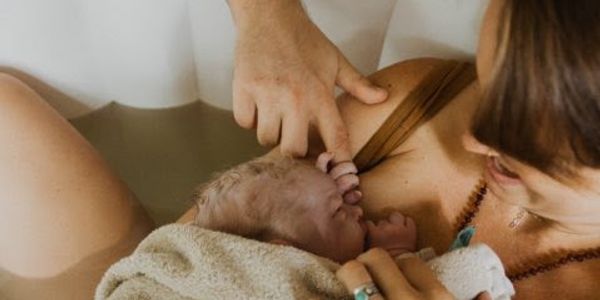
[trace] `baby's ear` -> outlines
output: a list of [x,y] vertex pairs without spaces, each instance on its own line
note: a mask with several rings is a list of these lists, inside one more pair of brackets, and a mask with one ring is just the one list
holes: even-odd
[[272,239],[267,242],[275,245],[279,245],[292,246],[292,243],[288,241],[281,239]]

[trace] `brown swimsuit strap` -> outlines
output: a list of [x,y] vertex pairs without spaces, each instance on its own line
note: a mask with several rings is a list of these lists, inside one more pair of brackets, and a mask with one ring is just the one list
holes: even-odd
[[404,99],[353,159],[360,173],[366,171],[378,164],[391,152],[408,139],[411,134],[423,124],[435,116],[439,111],[476,78],[475,67],[470,63],[451,61],[446,61],[429,72],[425,78]]

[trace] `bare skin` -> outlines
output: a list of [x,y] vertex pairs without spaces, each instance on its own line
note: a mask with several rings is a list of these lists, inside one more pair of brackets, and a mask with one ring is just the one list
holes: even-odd
[[[3,189],[0,199],[10,199],[1,203],[3,240],[19,236],[18,241],[0,249],[0,264],[4,269],[27,278],[58,279],[60,289],[46,289],[33,285],[25,286],[15,299],[40,298],[76,299],[89,298],[98,278],[111,262],[125,255],[153,227],[132,199],[131,194],[106,166],[92,148],[37,95],[17,80],[3,74],[0,83],[0,139],[5,146],[0,150],[0,159],[5,167],[0,172]],[[567,206],[569,214],[577,211],[571,204],[581,199],[586,203],[585,216],[599,216],[599,210],[592,200],[597,200],[596,185],[582,193],[575,193],[485,147],[472,142],[465,143],[472,153],[461,150],[462,130],[477,101],[472,88],[467,90],[429,124],[422,128],[390,158],[362,178],[366,214],[376,216],[389,209],[405,208],[421,225],[420,245],[432,244],[439,249],[450,239],[451,227],[467,196],[484,169],[485,154],[492,154],[522,176],[528,191],[536,191],[526,195],[497,186],[486,200],[476,221],[479,226],[477,240],[487,242],[499,253],[509,267],[523,257],[534,256],[558,246],[573,248],[597,246],[600,240],[577,222],[570,222],[564,212],[535,206],[546,198]],[[518,298],[532,299],[600,297],[595,287],[600,268],[598,260],[570,265],[517,283]],[[350,128],[350,158],[396,105],[390,103],[369,107],[342,99],[342,117]],[[397,102],[422,78],[434,60],[401,64],[375,74],[372,80],[396,93],[388,102]],[[552,219],[557,226],[538,225],[532,220],[522,225],[518,231],[509,230],[506,225],[515,216],[515,204],[506,200],[517,194],[527,201],[518,203]],[[333,130],[328,143],[332,149],[345,144],[343,131]],[[480,79],[490,72],[484,61],[492,59],[489,53],[478,55]],[[558,192],[562,199],[551,199],[533,182],[542,182],[547,192]],[[412,272],[400,266],[404,276],[419,277],[425,270],[417,268]],[[599,183],[597,170],[584,170],[584,177]],[[376,271],[382,263],[364,260],[363,264]],[[393,277],[375,277],[379,284],[395,282]],[[77,279],[60,277],[78,267]],[[436,282],[427,282],[421,289],[433,288]],[[31,220],[27,226],[15,227],[23,220]],[[399,272],[397,267],[386,264],[386,268]],[[432,220],[437,220],[441,223],[427,226]],[[92,264],[81,268],[79,263]],[[34,297],[29,290],[38,290]],[[484,42],[489,34],[481,37]]]
[[373,85],[353,67],[343,55],[312,22],[307,16],[298,0],[261,0],[257,1],[229,0],[229,4],[238,32],[236,45],[233,90],[233,109],[235,118],[239,125],[246,128],[256,128],[258,141],[264,145],[281,145],[280,150],[285,155],[304,156],[308,149],[308,133],[310,125],[314,125],[324,140],[327,150],[336,154],[335,158],[337,162],[351,160],[348,148],[347,129],[342,121],[334,99],[334,89],[336,85],[355,96],[360,102],[373,104],[385,101],[387,94],[386,90]]
[[[318,158],[315,167],[300,163],[291,164],[288,160],[272,160],[254,161],[237,166],[223,173],[207,185],[203,185],[196,200],[201,212],[195,220],[195,224],[206,228],[244,236],[244,232],[260,232],[267,221],[270,235],[261,241],[293,246],[341,263],[355,258],[366,249],[373,247],[381,247],[394,256],[415,251],[416,239],[415,223],[411,218],[395,212],[376,223],[363,220],[363,210],[356,204],[349,204],[342,196],[355,192],[354,187],[359,184],[355,166],[349,162],[332,165],[333,154],[323,153]],[[266,168],[274,168],[262,161],[277,164],[277,170],[286,169],[285,175],[271,176]],[[262,169],[259,174],[256,176],[256,170]],[[233,182],[231,178],[240,178]],[[269,211],[268,216],[262,213]],[[247,218],[248,214],[255,217]]]
[[[473,86],[466,89],[432,120],[421,128],[386,160],[374,169],[361,175],[361,189],[365,200],[361,201],[366,217],[376,218],[391,210],[399,210],[414,218],[417,224],[423,224],[418,227],[418,247],[431,245],[438,251],[444,251],[455,234],[453,227],[459,214],[467,202],[467,198],[480,178],[484,176],[487,151],[472,153],[463,148],[463,135],[466,130],[469,118],[477,101],[477,87]],[[508,225],[517,213],[518,207],[498,198],[492,190],[486,198],[474,223],[478,230],[473,242],[486,242],[496,251],[509,269],[521,262],[527,257],[535,257],[560,247],[579,249],[600,246],[600,238],[593,234],[569,234],[534,218],[529,218],[516,229],[510,229]],[[421,59],[400,63],[378,72],[371,77],[374,82],[383,86],[390,86],[390,99],[384,104],[374,107],[356,104],[345,96],[340,98],[342,116],[349,126],[351,151],[355,154],[396,106],[434,64],[439,62],[434,59]],[[600,296],[593,282],[600,274],[600,263],[597,259],[582,263],[572,264],[516,283],[517,299],[577,299]],[[475,145],[475,151],[483,151]],[[467,142],[467,147],[474,147]]]
[[10,276],[10,285],[3,286],[2,294],[9,299],[91,299],[97,283],[108,266],[131,251],[152,229],[153,224],[126,186],[109,168],[90,144],[37,94],[18,79],[6,74],[0,74],[0,159],[2,166],[0,173],[0,238],[3,242],[0,248],[0,268]]
[[[473,241],[487,243],[497,252],[508,270],[557,249],[581,250],[600,246],[600,170],[580,167],[577,171],[584,184],[569,184],[555,180],[531,167],[520,163],[498,151],[480,143],[468,134],[467,126],[479,99],[476,85],[466,89],[447,107],[420,129],[381,164],[361,177],[362,189],[366,200],[362,203],[367,216],[376,216],[390,209],[399,209],[414,217],[418,225],[419,246],[432,245],[439,250],[445,249],[454,233],[453,227],[477,181],[482,177],[488,184],[489,192],[474,221],[478,231]],[[344,96],[340,100],[342,116],[349,128],[352,153],[356,153],[407,93],[412,89],[436,60],[421,59],[397,64],[372,75],[373,83],[390,88],[390,97],[386,103],[375,107],[357,105]],[[572,264],[516,282],[516,299],[592,299],[600,297],[596,281],[600,276],[600,261],[596,259]],[[501,0],[492,0],[487,10],[482,29],[477,58],[477,69],[480,84],[485,86],[489,81],[494,60],[495,37]],[[344,273],[343,281],[354,282],[353,276],[364,276],[364,264],[370,269],[389,269],[381,260],[365,262],[360,260],[350,263],[354,272]],[[539,217],[528,217],[515,229],[508,227],[522,208]],[[381,277],[371,271],[371,278],[381,286],[387,286],[397,276]],[[426,276],[427,269],[415,272],[400,268],[404,276]],[[426,293],[412,294],[412,299],[438,299]],[[405,293],[416,287],[418,291],[427,291],[427,286],[413,287],[398,291]],[[363,269],[355,267],[357,263],[363,265]],[[438,290],[433,283],[430,288]]]

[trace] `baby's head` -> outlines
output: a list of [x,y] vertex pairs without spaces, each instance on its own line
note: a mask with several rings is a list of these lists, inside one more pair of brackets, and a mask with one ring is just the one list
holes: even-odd
[[362,211],[358,206],[346,204],[334,180],[329,176],[315,167],[293,159],[278,159],[260,158],[237,166],[220,174],[215,179],[197,189],[194,199],[199,208],[195,223],[203,228],[234,234],[261,241],[288,244],[338,262],[343,262],[355,258],[363,251],[366,228],[362,220]]

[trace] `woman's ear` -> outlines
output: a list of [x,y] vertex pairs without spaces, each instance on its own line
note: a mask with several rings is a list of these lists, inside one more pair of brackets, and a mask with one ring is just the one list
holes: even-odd
[[267,242],[275,245],[279,245],[292,246],[292,243],[288,241],[281,239],[272,239]]

